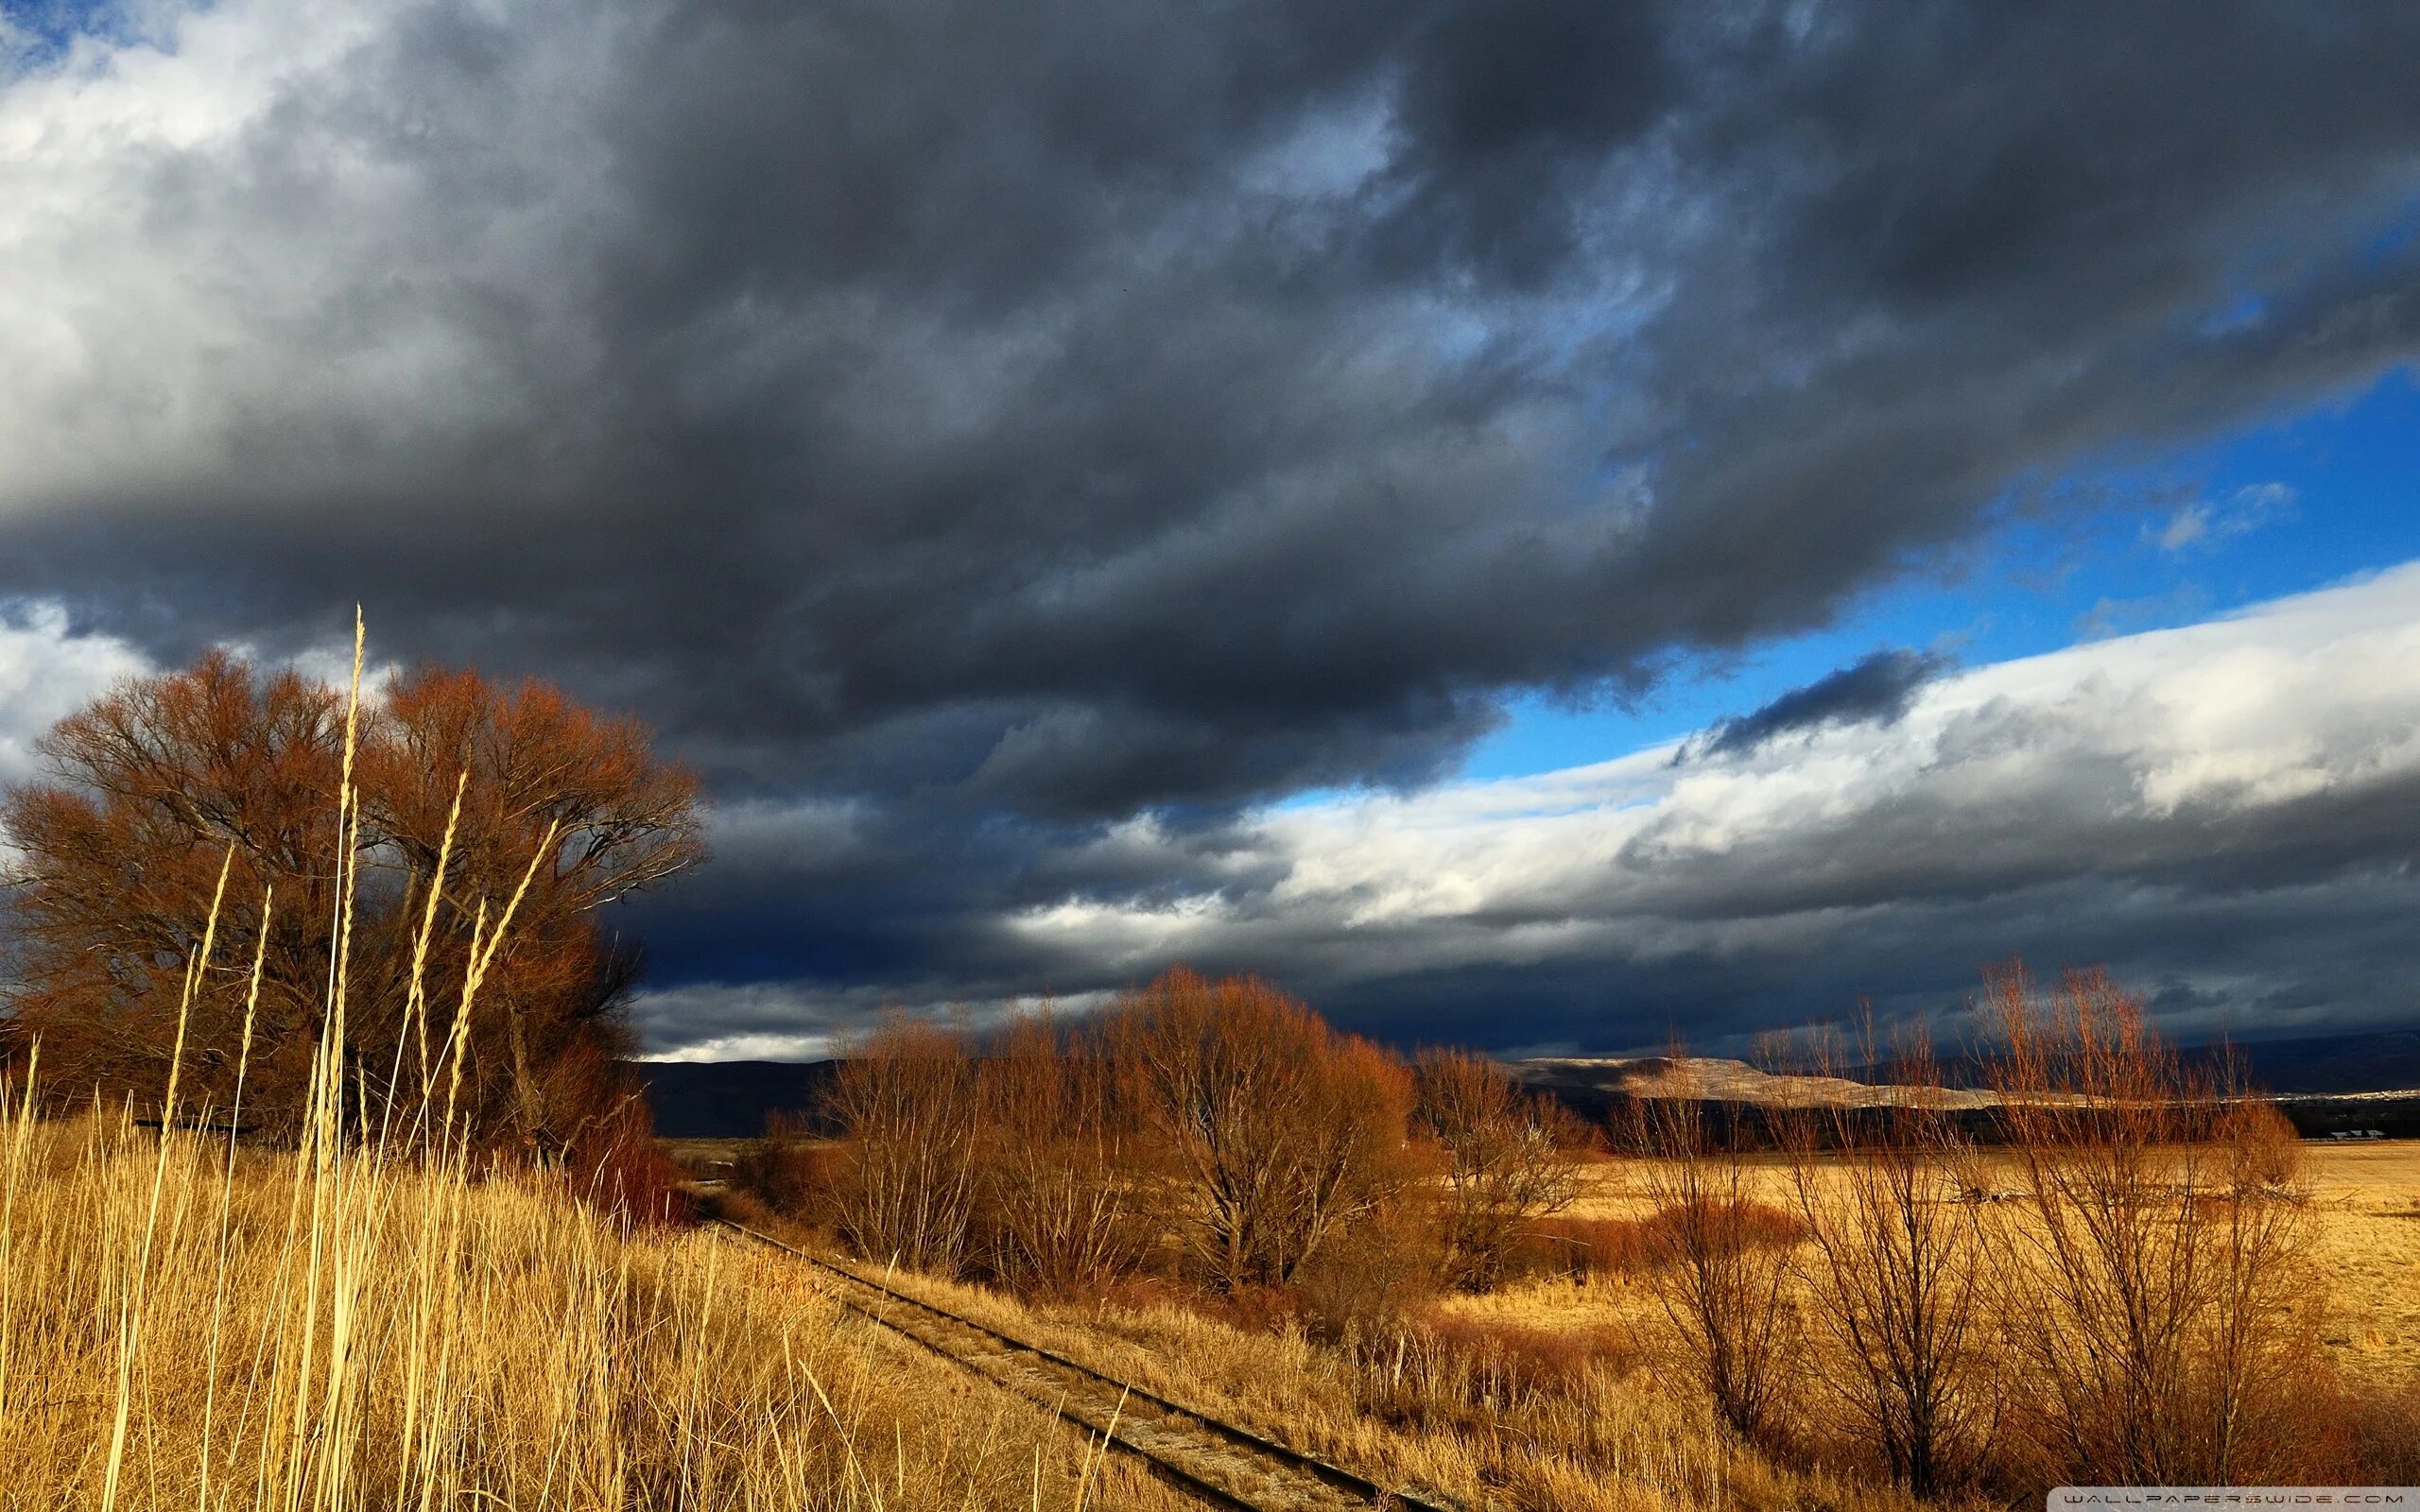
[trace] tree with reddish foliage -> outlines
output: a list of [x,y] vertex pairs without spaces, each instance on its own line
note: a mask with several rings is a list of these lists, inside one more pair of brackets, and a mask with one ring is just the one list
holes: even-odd
[[1104,1031],[1138,1117],[1157,1144],[1167,1170],[1159,1189],[1169,1201],[1175,1225],[1191,1239],[1205,1279],[1218,1290],[1286,1284],[1346,1228],[1393,1200],[1422,1174],[1406,1140],[1413,1092],[1407,1068],[1374,1043],[1334,1031],[1308,1007],[1256,977],[1210,981],[1180,967],[1124,1002],[1111,1016]]
[[[215,953],[192,993],[183,1074],[199,1098],[225,1107],[235,1074],[253,955],[262,956],[260,998],[246,1094],[247,1118],[278,1132],[296,1120],[331,996],[331,961],[346,960],[348,1082],[373,1117],[407,1118],[437,1087],[440,1057],[473,951],[518,891],[520,901],[467,1024],[458,1115],[482,1139],[555,1156],[627,1124],[630,1092],[616,1060],[630,1046],[621,1013],[635,957],[599,924],[598,905],[683,871],[702,858],[691,776],[653,756],[643,727],[584,709],[543,682],[500,686],[470,672],[424,669],[400,676],[361,710],[354,774],[361,822],[345,854],[338,797],[347,725],[347,695],[290,671],[266,672],[221,651],[182,671],[130,679],[57,726],[37,745],[48,775],[8,793],[0,816],[15,850],[14,978],[4,1024],[10,1049],[39,1037],[51,1087],[155,1102],[167,1077],[188,963],[201,939],[222,863],[230,869]],[[350,939],[337,951],[337,902],[348,885],[357,888]]]
[[986,1237],[991,1275],[1025,1292],[1065,1296],[1096,1292],[1133,1273],[1147,1256],[1152,1236],[1144,1219],[1132,1173],[1139,1142],[1121,1100],[1117,1071],[1097,1024],[1063,1026],[1037,1015],[1020,1017],[992,1040],[977,1067],[976,1079],[983,1126],[977,1160],[977,1226]]
[[981,1111],[976,1061],[962,1035],[894,1013],[850,1049],[839,1069],[821,1090],[821,1112],[847,1142],[850,1159],[836,1194],[834,1223],[842,1239],[861,1255],[915,1269],[955,1273],[964,1264],[977,1194],[977,1147]]

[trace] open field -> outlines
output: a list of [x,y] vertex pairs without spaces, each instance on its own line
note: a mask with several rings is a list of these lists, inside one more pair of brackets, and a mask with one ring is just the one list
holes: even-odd
[[[2316,1223],[2314,1261],[2333,1285],[2336,1305],[2322,1340],[2351,1370],[2420,1381],[2420,1140],[2355,1144],[2311,1142],[2304,1143]],[[1489,1296],[1448,1299],[1443,1307],[1465,1316],[1546,1329],[1638,1328],[1644,1326],[1656,1306],[1643,1287],[1616,1279],[1582,1282],[1557,1280],[1520,1283]],[[1642,1219],[1653,1209],[1632,1166],[1609,1160],[1587,1168],[1585,1190],[1566,1214],[1577,1219]],[[1753,1190],[1758,1197],[1781,1207],[1789,1203],[1787,1162],[1776,1157],[1752,1162]]]
[[2420,1378],[2420,1141],[2397,1141],[2367,1145],[2312,1145],[2314,1200],[2323,1212],[2317,1246],[2318,1263],[2337,1283],[2338,1316],[2324,1341],[2354,1363]]
[[[1908,1506],[1899,1492],[1826,1472],[1821,1444],[1795,1452],[1789,1465],[1721,1432],[1673,1344],[1647,1279],[1616,1271],[1585,1280],[1520,1280],[1484,1296],[1447,1296],[1421,1305],[1402,1328],[1328,1344],[1146,1280],[1085,1301],[1023,1301],[988,1289],[910,1274],[900,1282],[920,1295],[1149,1388],[1372,1474],[1471,1508]],[[2349,1396],[2402,1412],[2420,1383],[2420,1143],[2363,1145],[2305,1144],[2314,1260],[2334,1294],[2317,1332]],[[1571,1216],[1583,1220],[1645,1219],[1653,1208],[1633,1162],[1592,1161]],[[1789,1167],[1777,1158],[1753,1162],[1750,1178],[1760,1197],[1785,1205]]]
[[[2420,1141],[2341,1143],[2314,1141],[2303,1145],[2317,1214],[2316,1259],[2336,1288],[2337,1310],[2324,1341],[2351,1366],[2420,1377]],[[1455,1298],[1443,1304],[1453,1313],[1530,1326],[1592,1331],[1611,1325],[1634,1326],[1654,1304],[1637,1286],[1557,1280],[1525,1282],[1486,1297]],[[1643,1219],[1653,1208],[1632,1169],[1622,1161],[1605,1160],[1585,1168],[1583,1192],[1565,1214],[1573,1218]],[[701,1173],[735,1158],[751,1142],[732,1140],[662,1141],[664,1149],[685,1167]],[[1758,1166],[1759,1195],[1778,1205],[1788,1202],[1786,1165],[1775,1156]]]
[[1911,1512],[1920,1504],[1890,1489],[1783,1467],[1720,1433],[1703,1403],[1660,1363],[1640,1357],[1598,1328],[1576,1332],[1568,1347],[1521,1360],[1484,1362],[1458,1344],[1409,1332],[1343,1349],[1313,1341],[1300,1330],[1207,1314],[1180,1294],[1142,1284],[1093,1301],[1028,1302],[990,1289],[904,1271],[886,1278],[911,1295],[1370,1477],[1473,1512],[1771,1512],[1822,1505],[1844,1512]]

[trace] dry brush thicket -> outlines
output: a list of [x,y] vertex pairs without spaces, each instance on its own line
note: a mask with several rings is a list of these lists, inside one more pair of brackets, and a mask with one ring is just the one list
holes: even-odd
[[[821,1096],[821,1119],[843,1137],[835,1150],[777,1130],[742,1163],[748,1182],[789,1211],[817,1217],[859,1255],[928,1271],[998,1280],[1028,1294],[1098,1293],[1147,1272],[1181,1280],[1240,1307],[1307,1313],[1339,1332],[1375,1321],[1439,1280],[1477,1287],[1504,1273],[1535,1220],[1567,1202],[1589,1133],[1557,1108],[1516,1091],[1501,1069],[1474,1057],[1437,1053],[1409,1067],[1370,1042],[1336,1032],[1304,1005],[1254,978],[1211,981],[1180,968],[1079,1026],[1028,1018],[994,1036],[969,1035],[895,1019],[854,1047]],[[1451,1201],[1429,1200],[1440,1180]]]
[[[1992,1098],[1953,1091],[1921,1036],[1817,1041],[1814,1069],[1833,1076],[1887,1064],[1896,1092],[1745,1108],[1675,1089],[1631,1104],[1610,1157],[1589,1150],[1590,1135],[1474,1057],[1432,1052],[1405,1066],[1257,983],[1171,974],[1075,1028],[1029,1022],[1000,1040],[897,1025],[870,1040],[834,1086],[840,1142],[794,1152],[821,1164],[798,1194],[866,1255],[924,1254],[938,1276],[1011,1283],[1021,1325],[1070,1323],[1067,1347],[1150,1380],[1202,1383],[1208,1354],[1234,1355],[1229,1404],[1283,1432],[1291,1392],[1310,1443],[1493,1506],[1707,1505],[1994,1500],[2076,1479],[2201,1484],[2410,1474],[2396,1446],[2420,1443],[2410,1392],[2342,1382],[2314,1349],[2330,1311],[2300,1145],[2273,1110],[2162,1048],[2136,1000],[2089,973],[2044,988],[2014,970],[1994,976],[1982,1003]],[[946,1171],[934,1205],[943,1232],[876,1232],[862,1216],[907,1169]],[[1596,1322],[1538,1327],[1482,1304],[1544,1285],[1606,1297]],[[893,1153],[856,1108],[871,1085],[890,1086],[918,1135]],[[1694,1446],[1621,1494],[1576,1489],[1592,1475],[1634,1474],[1656,1433]],[[1591,1181],[1635,1193],[1635,1216],[1566,1211]],[[1181,1351],[1184,1366],[1106,1342],[1101,1331]]]

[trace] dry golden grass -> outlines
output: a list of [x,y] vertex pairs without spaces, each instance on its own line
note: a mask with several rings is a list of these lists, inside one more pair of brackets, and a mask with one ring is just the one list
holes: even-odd
[[1189,1305],[1173,1288],[1164,1297],[1140,1285],[1092,1302],[1026,1302],[992,1289],[897,1271],[890,1279],[904,1290],[1187,1405],[1472,1512],[1758,1512],[1823,1506],[1845,1512],[1910,1512],[1918,1504],[1894,1492],[1825,1474],[1789,1469],[1727,1436],[1675,1368],[1620,1347],[1598,1353],[1596,1335],[1575,1350],[1550,1347],[1543,1370],[1492,1371],[1461,1341],[1416,1330],[1375,1343],[1340,1348],[1313,1341],[1296,1328],[1243,1328]]
[[[2362,1145],[2310,1142],[2303,1146],[2315,1218],[2314,1262],[2332,1290],[2334,1305],[2325,1341],[2349,1369],[2420,1378],[2420,1142],[2397,1141]],[[1550,1280],[1521,1283],[1486,1297],[1453,1299],[1446,1307],[1475,1318],[1536,1327],[1577,1328],[1643,1322],[1655,1308],[1643,1288],[1616,1280],[1585,1283]],[[1566,1215],[1577,1219],[1640,1219],[1653,1211],[1652,1201],[1631,1163],[1610,1160],[1588,1166],[1584,1189]],[[1754,1195],[1780,1207],[1789,1203],[1788,1161],[1777,1156],[1751,1160]],[[1988,1179],[1996,1158],[1985,1157],[1983,1170]]]
[[2366,1145],[2315,1144],[2309,1147],[2318,1228],[2313,1258],[2334,1285],[2337,1309],[2324,1340],[2347,1369],[2420,1381],[2420,1142],[2399,1141]]
[[[352,784],[361,653],[358,627],[339,810],[341,912],[297,1150],[268,1154],[178,1130],[215,1122],[178,1101],[194,987],[211,966],[233,851],[187,972],[155,1134],[99,1106],[77,1120],[37,1119],[38,1045],[0,1125],[0,1497],[7,1506],[338,1512],[373,1509],[820,1509],[885,1512],[1173,1504],[1052,1418],[846,1320],[790,1270],[705,1232],[626,1234],[544,1170],[477,1172],[456,1111],[475,1000],[554,836],[550,831],[500,911],[480,904],[449,1030],[422,971],[440,890],[431,888],[407,988],[424,1068],[420,1107],[403,1127],[370,1112],[366,1078],[350,1067],[345,1030],[360,804]],[[255,1022],[247,1007],[233,1112],[239,1115]],[[263,897],[258,939],[266,940],[275,899]],[[261,954],[251,960],[251,1006],[259,1005]]]
[[1176,1505],[1123,1466],[1099,1463],[1078,1432],[841,1314],[785,1263],[701,1232],[621,1234],[540,1173],[468,1181],[457,1174],[367,1161],[316,1176],[286,1156],[239,1150],[230,1168],[224,1143],[156,1136],[112,1118],[11,1123],[0,1214],[0,1454],[7,1506],[155,1508],[657,1507],[901,1509]]
[[[1443,1298],[1425,1323],[1379,1344],[1333,1349],[1293,1332],[1243,1329],[1138,1287],[1108,1302],[1028,1304],[976,1287],[906,1276],[910,1289],[1165,1394],[1383,1477],[1397,1477],[1471,1508],[1906,1507],[1914,1504],[1864,1475],[1853,1480],[1783,1465],[1721,1432],[1702,1394],[1669,1353],[1661,1311],[1641,1279],[1528,1280],[1484,1296]],[[2420,1144],[2363,1147],[2309,1146],[2316,1260],[2336,1294],[2326,1336],[2355,1386],[2410,1376],[2420,1330]],[[1582,1218],[1637,1219],[1651,1211],[1651,1200],[1628,1162],[1603,1161],[1589,1168],[1589,1189],[1574,1211]],[[1757,1190],[1778,1206],[1787,1202],[1788,1165],[1777,1160],[1756,1164]]]

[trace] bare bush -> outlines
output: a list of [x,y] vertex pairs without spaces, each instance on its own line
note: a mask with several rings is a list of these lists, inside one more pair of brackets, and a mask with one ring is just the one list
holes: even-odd
[[[1986,1253],[1976,1205],[1956,1200],[1973,1182],[1975,1151],[1945,1105],[1932,1046],[1920,1030],[1902,1035],[1893,1048],[1892,1081],[1902,1091],[1881,1107],[1860,1108],[1842,1098],[1793,1109],[1778,1123],[1789,1160],[1790,1194],[1808,1239],[1800,1267],[1820,1348],[1809,1350],[1810,1377],[1845,1409],[1856,1436],[1868,1445],[1894,1481],[1920,1496],[1932,1497],[1966,1480],[1981,1466],[1996,1418],[1997,1396],[1980,1349]],[[1837,1077],[1851,1070],[1835,1040],[1824,1043],[1820,1072]],[[1877,1040],[1869,1024],[1858,1060],[1876,1065]]]
[[2152,1484],[2228,1484],[2290,1473],[2308,1440],[2292,1386],[2321,1298],[2306,1252],[2308,1220],[2293,1156],[2270,1121],[2242,1108],[2160,1042],[2138,1002],[2097,973],[2071,973],[2053,995],[2038,995],[2019,968],[1994,976],[1986,1001],[1990,1023],[2006,1045],[1996,1071],[2023,1210],[1998,1230],[2007,1252],[2008,1314],[2027,1320],[2010,1338],[2032,1366],[2027,1425],[2047,1469]]
[[1514,1248],[1509,1270],[1512,1277],[1552,1276],[1580,1280],[1643,1276],[1656,1257],[1658,1247],[1651,1239],[1652,1217],[1574,1217],[1565,1215],[1545,1218],[1526,1226]]
[[1406,1069],[1369,1042],[1337,1034],[1306,1007],[1257,978],[1211,981],[1180,968],[1160,978],[1115,1011],[1106,1032],[1138,1116],[1162,1147],[1166,1175],[1158,1184],[1171,1224],[1189,1239],[1203,1279],[1217,1290],[1286,1283],[1340,1230],[1399,1195],[1417,1175],[1405,1142],[1411,1092]]
[[794,1113],[777,1111],[768,1115],[763,1132],[739,1152],[730,1167],[730,1183],[784,1216],[813,1221],[829,1221],[830,1199],[837,1188],[833,1153],[808,1137],[803,1119]]
[[868,1259],[954,1274],[965,1261],[975,1194],[977,1102],[976,1067],[961,1038],[949,1030],[894,1016],[850,1051],[821,1091],[821,1114],[845,1139],[851,1157],[835,1194],[833,1220],[841,1241]]
[[1751,1442],[1768,1442],[1777,1433],[1786,1387],[1797,1364],[1798,1321],[1786,1297],[1790,1246],[1756,1241],[1772,1228],[1769,1206],[1758,1201],[1737,1131],[1716,1127],[1702,1098],[1682,1095],[1639,1099],[1634,1106],[1630,1141],[1640,1159],[1641,1178],[1657,1210],[1649,1232],[1653,1262],[1646,1273],[1651,1292],[1722,1420]]
[[1485,1291],[1504,1280],[1526,1226],[1567,1208],[1581,1188],[1581,1153],[1591,1139],[1588,1128],[1550,1098],[1522,1091],[1495,1062],[1467,1052],[1431,1049],[1415,1059],[1415,1126],[1438,1144],[1445,1159],[1440,1220],[1445,1280],[1465,1291]]
[[1440,1287],[1440,1246],[1429,1204],[1389,1199],[1346,1225],[1298,1267],[1291,1281],[1300,1321],[1310,1337],[1347,1347],[1386,1336],[1435,1300]]
[[1132,1162],[1139,1142],[1120,1100],[1115,1069],[1097,1031],[1063,1031],[1043,1017],[1022,1019],[1000,1037],[979,1067],[985,1127],[979,1157],[978,1192],[990,1269],[1004,1282],[1027,1292],[1096,1292],[1132,1274],[1152,1238],[1139,1208]]

